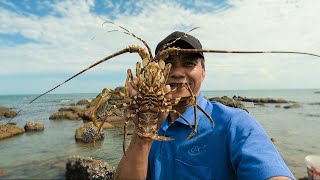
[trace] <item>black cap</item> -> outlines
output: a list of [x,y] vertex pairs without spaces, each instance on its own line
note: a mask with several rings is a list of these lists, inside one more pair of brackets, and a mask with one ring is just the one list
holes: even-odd
[[[156,55],[160,49],[161,50],[165,45],[174,41],[177,40],[177,41],[169,46],[170,47],[178,47],[182,49],[202,49],[202,46],[199,40],[193,36],[190,35],[183,32],[176,31],[172,33],[160,42],[157,46],[155,52]],[[204,56],[202,52],[200,52],[199,54],[203,59],[204,57]]]

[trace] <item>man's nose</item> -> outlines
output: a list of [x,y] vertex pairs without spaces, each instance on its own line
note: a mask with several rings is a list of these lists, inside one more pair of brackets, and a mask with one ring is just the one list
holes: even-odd
[[170,74],[170,78],[180,79],[181,78],[185,78],[186,75],[185,74],[184,69],[180,66],[173,66],[171,69]]

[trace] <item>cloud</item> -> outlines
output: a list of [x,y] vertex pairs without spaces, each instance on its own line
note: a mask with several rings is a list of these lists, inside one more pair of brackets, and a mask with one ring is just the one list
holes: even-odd
[[[320,2],[316,0],[284,0],[254,1],[190,1],[186,3],[182,1],[136,1],[119,1],[107,4],[96,1],[60,1],[56,2],[46,1],[36,4],[38,10],[33,12],[26,10],[22,13],[16,9],[23,8],[8,1],[3,1],[0,5],[0,33],[8,36],[18,34],[33,41],[12,44],[7,40],[0,39],[0,75],[11,76],[27,73],[36,74],[61,73],[72,74],[115,52],[134,44],[144,46],[141,42],[125,34],[117,32],[107,33],[108,30],[117,29],[110,24],[102,25],[107,19],[125,27],[138,36],[147,41],[153,52],[159,41],[175,30],[187,31],[194,27],[201,27],[197,30],[190,33],[199,38],[205,49],[247,50],[285,50],[318,53],[320,48],[320,25],[316,23],[319,15]],[[310,78],[310,75],[319,77],[320,59],[299,55],[224,55],[206,54],[207,79],[203,89],[243,89],[252,88],[319,87],[319,80]],[[135,54],[125,54],[109,61],[90,71],[90,73],[105,74],[104,78],[99,79],[96,81],[113,81],[109,78],[119,74],[125,80],[126,69],[130,68],[135,69],[135,63],[140,58]],[[300,83],[292,84],[293,79],[309,79]],[[289,77],[280,72],[285,70],[277,68],[285,66]],[[276,83],[280,76],[283,83]],[[46,14],[40,9],[48,9]],[[297,77],[294,71],[299,71]],[[96,87],[98,92],[102,87]],[[219,77],[219,80],[211,77]],[[25,4],[31,6],[35,4]]]

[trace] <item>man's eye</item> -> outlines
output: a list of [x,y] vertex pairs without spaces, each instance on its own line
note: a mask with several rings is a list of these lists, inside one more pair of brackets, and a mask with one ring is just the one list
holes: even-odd
[[197,65],[193,62],[185,62],[185,65],[188,66],[194,66]]

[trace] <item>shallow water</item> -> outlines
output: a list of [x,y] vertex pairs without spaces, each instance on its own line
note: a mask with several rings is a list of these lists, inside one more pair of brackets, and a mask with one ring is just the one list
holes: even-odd
[[[122,128],[109,129],[105,130],[105,139],[101,142],[97,142],[95,146],[92,144],[77,143],[74,138],[74,134],[76,129],[84,123],[82,121],[62,120],[48,120],[49,116],[61,107],[85,98],[90,100],[96,96],[96,94],[52,94],[44,97],[36,101],[23,110],[19,116],[13,121],[22,128],[27,120],[36,120],[44,122],[46,129],[42,132],[36,132],[26,133],[7,139],[0,141],[0,169],[4,170],[8,176],[2,177],[11,179],[24,178],[64,178],[66,158],[74,155],[89,156],[98,159],[106,160],[110,165],[117,166],[122,155]],[[251,91],[205,91],[206,97],[222,96],[226,95],[230,97],[234,95],[238,95],[250,97],[258,97],[281,98],[299,102],[303,107],[295,109],[276,108],[274,104],[267,104],[264,106],[256,106],[251,103],[246,103],[250,113],[260,122],[270,136],[276,139],[275,145],[293,173],[298,178],[306,175],[306,170],[304,162],[304,157],[309,154],[319,154],[320,145],[316,143],[320,138],[320,105],[309,105],[308,103],[320,103],[320,94],[313,93],[318,90],[259,90]],[[16,110],[20,108],[23,104],[28,102],[35,96],[31,95],[18,95],[2,96],[0,98],[0,106],[12,107]],[[3,119],[0,123],[5,123],[9,119]]]

